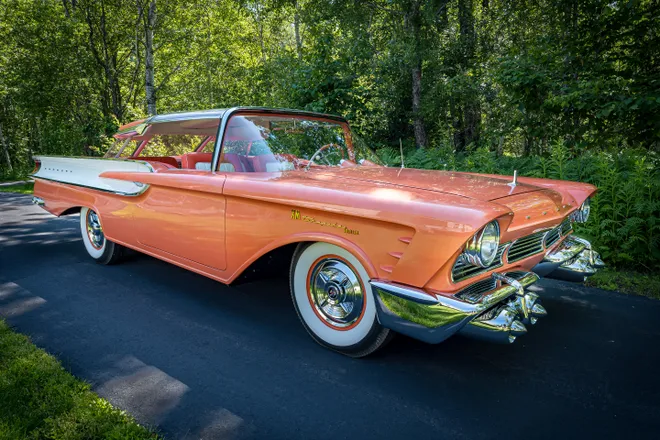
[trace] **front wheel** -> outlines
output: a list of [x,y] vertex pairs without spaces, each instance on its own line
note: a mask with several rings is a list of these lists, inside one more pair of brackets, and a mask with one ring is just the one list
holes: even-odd
[[105,237],[99,216],[96,212],[88,208],[84,207],[80,213],[80,224],[82,239],[88,253],[98,264],[112,264],[117,262],[121,257],[124,247],[111,241]]
[[376,318],[376,309],[368,275],[358,260],[349,252],[337,246],[326,243],[319,242],[311,244],[300,245],[293,256],[290,274],[291,294],[296,311],[305,328],[315,341],[324,346],[352,357],[362,357],[371,354],[390,340],[393,333],[379,324]]

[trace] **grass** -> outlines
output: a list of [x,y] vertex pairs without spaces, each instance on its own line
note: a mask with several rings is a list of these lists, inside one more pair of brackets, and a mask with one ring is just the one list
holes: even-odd
[[160,439],[158,435],[139,425],[126,413],[115,408],[91,391],[89,385],[77,379],[67,372],[55,358],[33,345],[26,336],[14,332],[0,319],[0,440],[37,439],[70,440],[95,439],[126,439],[130,440],[151,439]]
[[660,299],[660,274],[645,274],[631,271],[607,269],[599,270],[594,276],[587,278],[586,286],[595,287],[607,290],[617,291],[628,294],[634,294],[656,299]]
[[31,182],[30,183],[26,183],[8,186],[0,186],[0,192],[4,192],[24,194],[33,194],[34,184],[35,183]]

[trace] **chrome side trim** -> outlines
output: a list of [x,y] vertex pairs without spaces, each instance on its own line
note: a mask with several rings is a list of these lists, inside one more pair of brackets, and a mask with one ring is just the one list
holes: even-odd
[[[143,186],[141,190],[137,192],[133,193],[129,193],[118,191],[113,191],[86,185],[57,180],[48,178],[31,175],[30,177],[34,179],[39,179],[58,183],[66,185],[70,185],[83,188],[90,189],[111,194],[133,197],[138,196],[142,194],[148,189],[149,185],[147,184],[142,184]],[[142,182],[133,182],[137,184]]]
[[389,293],[398,297],[421,304],[430,305],[438,304],[439,302],[437,296],[433,296],[420,289],[400,285],[383,281],[372,281],[370,284],[374,287],[385,290]]

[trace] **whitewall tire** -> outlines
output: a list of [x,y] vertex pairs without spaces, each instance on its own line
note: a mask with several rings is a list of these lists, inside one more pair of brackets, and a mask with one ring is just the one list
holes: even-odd
[[299,245],[293,257],[290,273],[290,283],[292,299],[298,315],[304,326],[313,339],[324,346],[353,357],[361,357],[370,354],[389,341],[393,333],[379,324],[377,320],[375,302],[369,282],[368,274],[357,258],[343,248],[328,243],[319,242]]
[[97,262],[101,264],[112,264],[118,261],[122,255],[123,247],[108,240],[104,234],[100,218],[96,212],[89,208],[83,207],[80,213],[80,225],[82,238],[85,248],[90,256]]

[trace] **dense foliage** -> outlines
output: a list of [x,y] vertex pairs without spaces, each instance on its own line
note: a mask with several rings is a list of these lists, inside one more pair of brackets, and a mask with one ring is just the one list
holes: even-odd
[[0,178],[26,173],[33,153],[73,155],[98,154],[108,148],[110,137],[119,124],[156,112],[248,105],[301,108],[345,115],[366,143],[383,151],[396,163],[400,142],[409,153],[408,166],[506,172],[515,168],[526,174],[590,181],[601,189],[594,207],[594,220],[585,232],[597,240],[609,261],[648,269],[658,265],[658,180],[656,151],[660,149],[660,6],[657,0],[367,0],[358,2],[341,0],[3,0],[0,11]]

